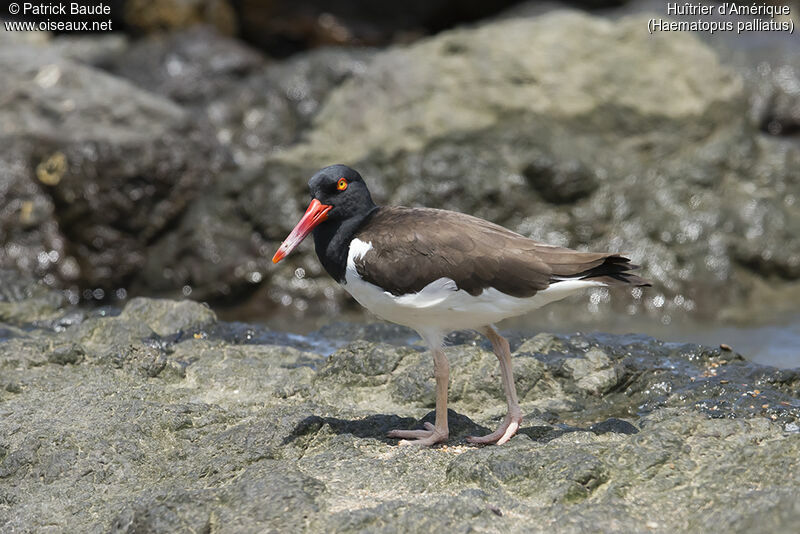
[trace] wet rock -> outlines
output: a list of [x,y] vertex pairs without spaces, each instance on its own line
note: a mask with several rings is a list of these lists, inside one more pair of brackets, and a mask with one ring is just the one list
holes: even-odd
[[408,345],[414,342],[419,336],[411,329],[397,324],[381,322],[377,323],[353,323],[333,322],[322,327],[312,335],[331,340],[340,340],[344,342],[350,342],[358,340],[389,343],[397,345]]
[[761,126],[764,131],[772,135],[781,136],[792,136],[800,133],[800,98],[797,91],[790,92],[791,89],[780,87],[771,97],[770,104],[763,117]]
[[612,417],[604,421],[591,425],[589,429],[596,434],[604,434],[609,432],[613,432],[621,434],[633,434],[638,433],[639,430],[632,424],[624,420]]
[[0,98],[6,103],[0,111],[0,167],[4,174],[2,197],[10,199],[0,212],[0,218],[6,231],[0,251],[0,265],[13,266],[42,278],[50,284],[102,290],[105,296],[129,282],[145,263],[148,244],[164,231],[183,210],[212,173],[223,165],[226,156],[211,138],[192,122],[191,116],[167,100],[148,94],[104,73],[62,58],[54,50],[21,45],[0,50],[0,65],[7,74],[0,83]]
[[311,125],[332,91],[352,77],[365,71],[376,51],[368,48],[334,48],[317,50],[298,55],[283,62],[273,64],[250,77],[222,98],[217,101],[211,111],[214,124],[231,145],[235,160],[244,167],[259,169],[271,154],[277,153],[300,140]]
[[65,302],[64,296],[59,292],[47,287],[42,283],[36,280],[29,274],[22,273],[15,269],[0,269],[0,321],[18,324],[30,323],[37,320],[45,320],[61,315]]
[[605,393],[617,385],[622,373],[613,367],[612,362],[605,353],[598,349],[594,349],[587,352],[583,357],[567,359],[564,363],[564,368],[569,372],[579,388],[593,394]]
[[[259,326],[220,322],[206,306],[184,301],[134,299],[120,312],[89,316],[78,322],[38,320],[0,340],[0,519],[5,530],[41,529],[67,522],[79,531],[204,530],[259,532],[287,529],[340,532],[434,529],[530,531],[531,525],[570,531],[669,530],[713,530],[718,523],[732,532],[744,532],[760,520],[778,532],[794,526],[799,452],[795,429],[800,421],[800,373],[748,363],[732,352],[693,345],[666,344],[645,336],[515,334],[513,366],[525,418],[519,435],[502,447],[469,446],[464,438],[493,431],[506,411],[494,354],[467,334],[457,335],[445,350],[451,362],[450,441],[430,449],[399,447],[385,433],[394,428],[415,429],[434,419],[431,356],[413,347],[355,339],[328,356],[307,349],[336,343],[266,331]],[[341,324],[332,329],[346,337],[361,332],[394,336],[392,329]],[[615,386],[590,381],[610,368],[618,372]],[[744,504],[731,517],[731,502]]]

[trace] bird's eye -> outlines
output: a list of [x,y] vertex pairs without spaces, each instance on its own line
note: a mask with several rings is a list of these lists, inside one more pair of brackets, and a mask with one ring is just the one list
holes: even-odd
[[343,191],[347,189],[348,185],[348,181],[344,178],[340,178],[337,183],[337,188],[339,191]]

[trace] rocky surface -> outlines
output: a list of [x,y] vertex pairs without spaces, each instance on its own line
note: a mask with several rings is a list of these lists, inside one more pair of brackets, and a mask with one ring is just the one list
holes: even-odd
[[496,360],[483,339],[469,332],[452,335],[446,352],[451,361],[451,440],[431,449],[401,448],[384,434],[393,427],[412,427],[432,418],[433,388],[430,359],[409,331],[395,326],[334,324],[309,337],[287,335],[252,325],[219,322],[208,307],[188,301],[132,299],[122,311],[77,312],[54,303],[37,319],[28,302],[48,293],[6,275],[20,289],[2,294],[0,333],[0,531],[20,532],[68,529],[83,532],[280,532],[284,531],[381,532],[432,530],[491,532],[620,532],[793,531],[800,516],[796,496],[800,483],[800,373],[751,364],[734,353],[693,345],[668,344],[643,336],[511,334],[515,374],[525,419],[520,433],[503,447],[468,446],[464,436],[487,431],[497,425],[505,409]]
[[0,209],[2,232],[0,264],[32,272],[55,286],[111,290],[128,286],[136,273],[145,263],[148,245],[166,229],[229,158],[207,131],[197,128],[186,111],[167,100],[139,90],[123,80],[65,58],[46,46],[20,44],[0,49],[0,65],[7,74],[0,82],[0,196],[7,200]]
[[185,31],[151,37],[139,41],[118,57],[109,70],[131,81],[141,88],[167,98],[190,110],[197,121],[211,125],[222,145],[229,147],[238,166],[245,169],[259,169],[272,154],[297,142],[309,127],[312,119],[329,93],[353,74],[364,71],[375,50],[367,48],[335,48],[314,50],[281,62],[270,62],[259,53],[236,40],[219,36],[208,27],[197,27]]
[[214,132],[216,138],[230,154],[237,170],[223,172],[172,228],[153,243],[148,260],[132,285],[134,291],[141,293],[166,292],[184,287],[191,288],[193,298],[210,298],[234,302],[249,294],[269,276],[273,243],[280,231],[272,223],[280,205],[297,189],[285,180],[276,181],[263,198],[258,220],[242,211],[241,200],[252,181],[263,182],[262,167],[274,154],[298,142],[311,126],[312,120],[331,90],[356,73],[364,71],[375,51],[368,49],[321,49],[302,54],[281,63],[269,63],[256,52],[233,40],[219,37],[207,29],[197,28],[165,37],[154,37],[138,42],[116,61],[112,71],[132,81],[144,90],[151,91],[178,103],[190,111],[195,122]]

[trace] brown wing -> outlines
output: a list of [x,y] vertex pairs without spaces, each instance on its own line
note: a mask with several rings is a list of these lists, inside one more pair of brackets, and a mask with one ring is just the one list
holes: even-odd
[[[381,207],[354,237],[372,244],[372,249],[356,262],[356,269],[362,278],[396,295],[418,292],[431,282],[444,277],[452,279],[459,288],[475,296],[490,287],[516,297],[530,297],[559,279],[572,278],[589,278],[604,281],[599,277],[634,276],[624,273],[632,267],[628,259],[615,254],[578,252],[573,250],[541,244],[482,219],[450,211],[420,208]],[[642,279],[635,280],[622,280],[623,283],[635,283]]]

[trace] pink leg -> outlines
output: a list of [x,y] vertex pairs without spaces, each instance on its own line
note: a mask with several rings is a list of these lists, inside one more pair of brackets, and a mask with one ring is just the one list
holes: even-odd
[[436,381],[436,401],[435,424],[425,423],[425,430],[393,430],[388,433],[387,437],[402,438],[411,438],[411,440],[402,439],[398,445],[405,446],[409,445],[428,446],[447,440],[449,434],[447,416],[447,403],[449,376],[449,364],[444,351],[440,348],[432,349],[434,361],[434,374]]
[[494,432],[488,435],[480,437],[467,437],[468,442],[478,444],[487,444],[494,443],[501,445],[505,443],[516,434],[522,421],[522,414],[519,406],[512,372],[510,348],[508,342],[492,326],[487,326],[482,332],[488,337],[492,344],[493,350],[499,361],[504,390],[506,395],[508,406],[508,412],[501,426]]

